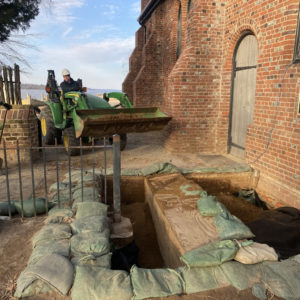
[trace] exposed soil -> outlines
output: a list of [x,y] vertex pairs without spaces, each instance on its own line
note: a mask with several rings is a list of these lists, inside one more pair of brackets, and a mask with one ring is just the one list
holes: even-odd
[[123,205],[121,209],[122,209],[122,215],[129,218],[132,222],[134,235],[133,239],[134,239],[139,249],[139,266],[145,268],[160,268],[164,267],[164,265],[160,252],[156,236],[156,234],[149,207],[146,203],[133,203],[131,204]]
[[0,268],[0,299],[11,299],[14,289],[14,285],[19,275],[25,268],[32,251],[32,246],[31,241],[33,236],[43,225],[44,217],[38,217],[34,218],[21,220],[20,218],[15,218],[9,221],[4,221],[0,220],[0,255],[1,259]]

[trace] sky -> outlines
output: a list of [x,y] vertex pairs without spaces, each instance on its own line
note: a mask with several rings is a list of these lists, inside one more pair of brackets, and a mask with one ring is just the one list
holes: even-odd
[[47,79],[47,70],[54,69],[58,84],[62,81],[61,72],[63,68],[69,69],[74,80],[81,77],[84,86],[91,88],[114,89],[121,90],[122,83],[128,72],[129,57],[134,48],[135,42],[135,33],[139,27],[137,20],[140,13],[140,0],[52,0],[50,6],[44,3],[50,0],[43,0],[40,10],[40,14],[30,23],[30,27],[26,32],[26,43],[34,45],[35,49],[20,49],[20,52],[29,63],[31,67],[26,73],[21,75],[21,83],[45,84]]

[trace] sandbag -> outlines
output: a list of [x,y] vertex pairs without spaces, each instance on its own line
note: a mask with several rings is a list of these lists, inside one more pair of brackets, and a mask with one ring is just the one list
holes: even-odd
[[232,285],[239,290],[244,290],[248,288],[251,288],[255,283],[259,283],[261,279],[261,274],[262,264],[260,263],[252,265],[247,265],[234,261],[230,261],[224,263],[220,266],[225,275],[227,279],[231,284]]
[[14,297],[19,298],[31,297],[36,295],[43,294],[49,294],[53,292],[53,290],[48,284],[41,280],[37,279],[33,276],[27,274],[27,270],[30,268],[26,268],[20,275],[17,281],[16,291],[15,289]]
[[[23,213],[24,217],[33,217],[35,214],[34,204],[34,200],[31,198],[30,198],[23,201]],[[36,215],[43,214],[46,212],[46,200],[43,198],[37,198],[35,199],[36,207]],[[15,206],[20,216],[22,213],[22,205],[21,201],[15,201]],[[54,205],[53,203],[49,202],[48,203],[48,209],[52,208]]]
[[110,252],[110,246],[108,238],[106,237],[104,233],[92,232],[83,232],[85,233],[80,233],[73,236],[70,241],[71,245],[71,250],[72,252],[75,256],[92,255],[96,257],[106,254]]
[[111,261],[112,253],[109,253],[98,257],[92,256],[94,255],[77,256],[73,257],[71,261],[71,263],[75,266],[84,266],[88,265],[100,267],[104,268],[111,269]]
[[71,229],[69,225],[65,224],[48,224],[44,226],[43,226],[41,230],[34,235],[32,243],[33,247],[35,247],[38,245],[42,245],[48,242],[49,241],[54,241],[58,240],[69,239],[71,236]]
[[[99,199],[99,192],[97,188],[89,187],[83,187],[83,199],[84,201],[88,199],[94,200]],[[78,200],[82,201],[82,190],[81,188],[76,190],[75,191],[73,194],[73,199],[74,201]]]
[[148,269],[138,268],[137,266],[133,266],[130,271],[130,275],[133,289],[134,299],[143,299],[153,297],[164,297],[177,294],[179,295],[183,293],[185,289],[183,280],[180,274],[175,270],[166,268],[164,269]]
[[57,182],[54,183],[50,186],[49,191],[50,193],[55,192],[58,190],[58,185],[59,187],[60,192],[61,191],[69,190],[69,183],[65,182],[59,182],[59,186],[57,183]]
[[133,295],[132,290],[130,279],[128,275],[125,271],[109,270],[105,268],[98,267],[92,266],[76,266],[76,274],[74,282],[72,289],[72,300],[131,300]]
[[185,291],[187,294],[191,294],[222,287],[229,286],[230,284],[222,270],[218,265],[214,267],[193,267],[195,268],[181,267],[176,270],[181,274],[185,284]]
[[263,264],[264,266],[262,274],[262,280],[270,291],[277,296],[285,299],[292,300],[296,300],[300,299],[300,284],[299,286],[300,278],[300,264],[298,260],[293,257],[292,258],[279,262],[264,262]]
[[221,240],[236,239],[241,239],[252,238],[255,236],[254,235],[251,231],[241,220],[234,216],[230,214],[230,213],[221,203],[217,203],[217,204],[222,210],[222,212],[215,216],[214,220],[219,236]]
[[39,245],[34,248],[29,260],[28,264],[31,265],[35,264],[37,262],[43,257],[47,255],[55,253],[65,257],[69,257],[70,251],[70,243],[69,239],[62,239],[64,240],[60,240],[52,241],[54,240],[46,241],[41,245]]
[[72,265],[68,259],[64,257],[54,253],[54,254],[47,255],[42,258],[34,265],[27,269],[27,274],[32,276],[45,282],[53,289],[63,295],[67,294],[72,285],[73,281],[74,270]]
[[107,216],[108,206],[108,205],[98,202],[82,202],[84,203],[79,203],[74,207],[77,207],[76,219],[79,219],[84,217],[97,216]]
[[87,232],[91,231],[98,232],[102,232],[108,238],[110,233],[109,230],[108,218],[105,216],[90,216],[86,217],[83,217],[72,222],[71,225],[72,233],[75,234],[83,232]]
[[217,197],[215,196],[203,196],[198,200],[197,201],[197,206],[200,214],[204,216],[215,216],[223,211],[221,209],[217,204]]
[[141,175],[146,176],[154,174],[167,174],[176,173],[180,173],[179,169],[174,165],[170,163],[166,162],[158,162],[148,166],[147,166],[143,168],[140,170],[141,174]]
[[230,240],[219,241],[210,243],[190,251],[182,255],[180,258],[184,263],[190,267],[201,267],[214,266],[219,265],[234,258],[238,250],[238,244]]
[[237,261],[244,264],[255,264],[264,261],[268,260],[269,261],[277,261],[278,257],[274,249],[270,247],[266,244],[262,244],[254,242],[250,245],[244,247],[241,245],[234,258]]
[[[0,202],[0,216],[9,216],[9,205],[8,201],[4,201],[6,202]],[[10,205],[11,215],[13,215],[17,213],[17,210],[14,204],[15,201],[10,201]]]
[[62,208],[53,208],[48,212],[48,216],[44,222],[45,224],[58,223],[66,223],[68,224],[72,222],[72,217],[73,219],[74,212],[72,209]]

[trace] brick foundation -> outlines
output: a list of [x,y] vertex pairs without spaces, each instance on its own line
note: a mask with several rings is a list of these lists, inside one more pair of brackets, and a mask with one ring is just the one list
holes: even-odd
[[[9,164],[13,163],[17,163],[17,151],[14,149],[8,149],[12,147],[16,148],[17,144],[17,140],[19,141],[20,153],[20,158],[21,162],[30,162],[29,147],[38,147],[38,120],[36,116],[32,106],[28,105],[13,105],[13,109],[9,110],[7,114],[6,123],[4,129],[3,135],[3,139],[5,139],[7,150],[7,156]],[[2,123],[4,118],[5,113],[5,109],[0,108],[0,123]],[[34,157],[38,154],[36,150],[32,152]],[[0,155],[3,159],[3,150]],[[3,148],[3,140],[0,147]]]
[[[165,0],[160,3],[151,16],[139,30],[136,36],[136,47],[130,59],[130,71],[123,85],[123,90],[128,93],[136,106],[160,106],[164,112],[170,114],[173,118],[166,131],[165,147],[171,151],[205,153],[227,153],[227,147],[231,92],[232,63],[235,49],[239,40],[249,31],[256,36],[258,47],[258,53],[255,104],[253,123],[248,127],[246,147],[246,161],[254,168],[261,171],[261,189],[283,202],[296,206],[300,204],[300,117],[297,113],[298,96],[300,92],[300,64],[293,65],[287,70],[280,97],[280,105],[276,107],[279,91],[279,85],[287,65],[292,61],[299,5],[298,0],[269,0],[263,1],[245,0],[216,1],[192,0],[191,11],[187,12],[188,0],[177,1]],[[177,38],[177,26],[179,1],[182,7],[182,48],[180,57],[176,60]],[[270,141],[269,150],[257,160],[258,156],[265,150],[269,139]],[[142,9],[150,1],[141,1]],[[279,189],[272,188],[274,181]],[[277,120],[273,119],[277,108]],[[268,138],[272,129],[272,139]],[[144,40],[144,29],[147,33]],[[273,183],[268,184],[269,179]]]

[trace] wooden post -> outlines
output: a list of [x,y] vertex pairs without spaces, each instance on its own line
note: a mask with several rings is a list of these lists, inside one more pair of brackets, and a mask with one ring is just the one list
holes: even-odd
[[16,104],[22,104],[21,101],[21,91],[20,74],[20,70],[18,65],[16,64],[14,65],[15,81],[15,94]]
[[5,93],[5,102],[11,104],[10,97],[9,98],[8,82],[7,73],[7,69],[4,65],[3,70],[4,85]]
[[12,68],[10,67],[8,67],[9,83],[9,90],[10,94],[11,104],[16,104],[15,102],[14,91],[13,76]]

